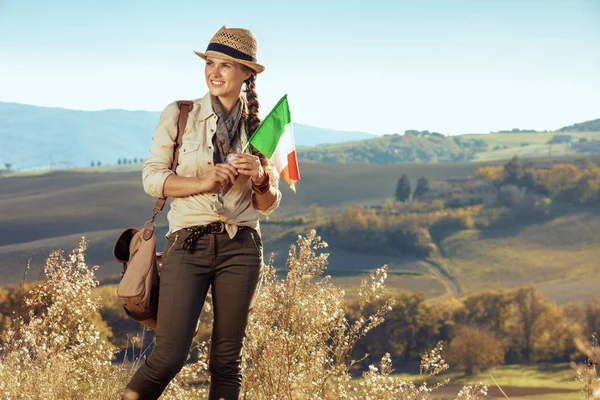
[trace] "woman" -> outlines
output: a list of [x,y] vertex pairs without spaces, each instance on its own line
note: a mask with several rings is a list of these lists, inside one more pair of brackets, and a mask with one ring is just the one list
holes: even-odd
[[260,122],[255,84],[256,75],[265,69],[256,62],[256,39],[250,30],[222,27],[213,37],[205,53],[195,53],[206,61],[205,77],[209,92],[203,98],[195,100],[186,125],[179,154],[179,164],[174,175],[170,168],[179,112],[176,103],[169,104],[162,114],[153,135],[153,143],[143,169],[144,190],[153,197],[173,197],[168,215],[169,227],[160,280],[160,291],[155,346],[151,355],[137,371],[127,386],[122,399],[157,399],[170,381],[182,368],[188,356],[197,322],[210,286],[213,295],[214,317],[209,367],[211,378],[209,399],[238,399],[241,383],[241,350],[249,313],[261,275],[262,259],[262,242],[258,222],[259,213],[270,214],[279,204],[282,195],[278,188],[278,176],[265,156],[240,152]]

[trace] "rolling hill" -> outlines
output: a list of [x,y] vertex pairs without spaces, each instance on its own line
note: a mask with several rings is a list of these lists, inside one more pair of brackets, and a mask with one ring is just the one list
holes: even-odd
[[[0,214],[0,284],[18,281],[22,277],[23,267],[29,257],[33,257],[32,275],[40,269],[44,259],[51,250],[59,248],[67,250],[73,248],[82,235],[90,241],[88,251],[90,263],[101,265],[99,276],[104,277],[116,274],[122,267],[111,258],[111,246],[119,231],[129,226],[138,227],[149,218],[155,200],[143,192],[140,171],[116,173],[95,173],[93,168],[82,171],[62,171],[34,176],[16,176],[0,178],[0,210],[8,210]],[[280,207],[261,225],[265,238],[265,252],[277,251],[280,255],[279,266],[283,264],[288,247],[295,239],[290,236],[280,236],[281,231],[289,228],[273,222],[278,219],[299,215],[309,215],[313,204],[332,210],[353,203],[378,204],[393,195],[396,181],[402,173],[406,173],[414,180],[421,176],[428,176],[434,179],[465,176],[474,173],[479,165],[468,163],[456,163],[444,165],[424,164],[349,165],[301,162],[302,179],[295,194],[282,183],[283,200]],[[381,258],[332,251],[332,271],[355,271],[379,267],[385,260]],[[163,245],[161,234],[165,233],[166,219],[164,215],[159,218],[159,246]],[[396,256],[395,264],[402,264]]]
[[[151,141],[151,136],[160,114],[159,112],[115,110],[93,111],[79,111],[66,109],[42,107],[13,103],[0,103],[0,135],[2,142],[0,149],[0,167],[9,162],[16,169],[46,168],[50,166],[70,167],[75,166],[89,166],[92,161],[104,163],[116,164],[118,159],[142,159],[146,157]],[[373,133],[349,132],[325,129],[294,123],[297,146],[313,146],[323,144],[361,140],[374,137]]]
[[[507,159],[515,155],[522,157],[558,156],[600,153],[600,147],[600,131],[592,132],[568,132],[569,142],[552,144],[554,136],[567,136],[563,132],[534,132],[475,134],[469,134],[446,137],[442,135],[424,134],[385,135],[381,137],[355,142],[298,149],[298,155],[300,159],[334,163],[393,163],[416,162],[450,162],[476,160],[486,161]],[[585,142],[586,146],[581,146],[580,142]]]
[[600,131],[600,119],[597,119],[589,121],[578,123],[568,126],[562,128],[558,130],[561,132],[596,132]]
[[[112,245],[117,234],[127,226],[140,226],[149,216],[154,200],[143,193],[139,171],[98,173],[92,169],[78,171],[64,171],[35,176],[16,176],[0,178],[0,257],[0,285],[15,283],[22,279],[25,264],[31,258],[30,280],[37,277],[49,252],[55,249],[71,250],[83,235],[89,242],[87,259],[89,264],[101,266],[96,274],[102,279],[118,276],[121,266],[112,259]],[[600,214],[595,209],[576,209],[558,219],[526,226],[500,229],[493,232],[465,231],[445,239],[440,245],[446,257],[435,261],[458,283],[463,294],[485,288],[518,286],[527,283],[536,283],[547,296],[561,302],[589,297],[595,294],[599,282],[596,262],[600,245]],[[313,224],[299,225],[290,224],[289,219],[295,216],[311,216],[313,204],[329,210],[338,209],[352,203],[375,205],[392,196],[398,176],[406,172],[413,181],[422,176],[432,179],[461,178],[472,174],[483,164],[479,162],[436,164],[330,164],[304,161],[300,165],[302,176],[296,196],[282,184],[283,200],[281,206],[268,218],[261,220],[266,256],[274,251],[277,268],[284,269],[288,249],[298,235],[307,233]],[[329,272],[338,283],[350,288],[356,285],[358,276],[384,264],[389,264],[390,285],[397,289],[422,289],[432,296],[453,293],[451,286],[428,261],[406,256],[364,253],[335,246],[335,240],[327,251],[331,254]],[[166,218],[161,215],[158,228],[159,248],[165,244]]]

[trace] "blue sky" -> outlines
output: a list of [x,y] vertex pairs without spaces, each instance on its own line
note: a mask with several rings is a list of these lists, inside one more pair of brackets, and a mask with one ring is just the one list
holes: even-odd
[[89,110],[120,108],[132,110],[160,110],[174,99],[199,98],[207,91],[203,75],[204,62],[192,52],[205,49],[211,37],[222,25],[251,28],[259,40],[258,59],[267,69],[256,82],[264,116],[284,93],[288,94],[293,121],[326,128],[384,133],[400,133],[407,129],[430,130],[453,134],[516,128],[551,129],[600,117],[600,0],[527,1],[440,0],[402,1],[198,1],[38,1],[0,0],[0,101]]

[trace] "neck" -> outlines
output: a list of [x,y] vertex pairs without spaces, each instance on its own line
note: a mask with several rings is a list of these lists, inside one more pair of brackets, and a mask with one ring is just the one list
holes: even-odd
[[224,110],[227,114],[229,114],[236,104],[239,98],[239,96],[236,96],[232,97],[218,97],[218,98],[221,103]]

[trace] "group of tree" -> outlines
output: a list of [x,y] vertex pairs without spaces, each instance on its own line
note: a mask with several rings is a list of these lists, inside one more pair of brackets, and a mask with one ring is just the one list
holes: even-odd
[[[355,360],[368,353],[368,357],[361,362],[365,368],[382,357],[386,352],[391,354],[393,365],[420,359],[422,353],[434,347],[439,340],[446,343],[446,356],[451,364],[463,369],[468,373],[475,373],[485,368],[506,363],[557,362],[571,361],[581,356],[574,344],[575,340],[589,338],[594,332],[600,332],[600,300],[581,301],[559,306],[546,298],[532,285],[512,290],[488,290],[472,294],[462,299],[451,298],[443,301],[430,302],[423,292],[402,292],[393,296],[394,304],[384,317],[384,322],[359,341],[353,353]],[[119,346],[126,345],[125,334],[140,327],[134,321],[125,317],[119,304],[105,304],[99,326],[109,339]],[[3,334],[17,315],[22,314],[23,296],[37,283],[31,282],[24,287],[20,285],[0,288],[0,345],[4,338]],[[358,303],[348,302],[346,312],[350,321],[357,317]],[[379,308],[380,304],[370,304],[373,309]],[[386,302],[387,298],[380,298],[382,304]]]
[[571,135],[555,135],[546,143],[549,144],[568,144],[572,142],[573,138]]
[[351,205],[339,212],[328,214],[322,221],[320,225],[323,234],[327,236],[330,243],[339,247],[371,253],[395,255],[413,255],[424,257],[438,255],[438,248],[436,242],[451,234],[464,229],[481,228],[492,225],[503,214],[491,212],[480,205],[446,208],[444,201],[436,200],[429,202],[415,201],[410,203],[388,200],[378,207],[371,207],[358,204]]
[[405,135],[412,136],[420,138],[437,137],[445,138],[444,137],[446,136],[438,132],[431,132],[427,130],[422,131],[414,130],[406,130],[404,133]]
[[414,192],[411,191],[411,184],[407,174],[403,174],[399,179],[397,183],[395,194],[396,200],[400,202],[408,202],[411,198],[411,193],[412,193],[412,199],[421,199],[429,190],[429,180],[425,177],[420,177],[417,181],[416,186]]
[[117,161],[117,165],[136,164],[139,162],[143,161],[143,158],[135,158],[131,159],[123,158],[119,158]]
[[430,189],[430,181],[424,177],[418,178],[414,192],[408,175],[404,174],[398,179],[394,193],[395,201],[387,200],[381,206],[375,207],[354,204],[339,212],[333,212],[319,219],[319,224],[325,233],[339,246],[369,252],[426,256],[438,255],[438,243],[445,238],[464,229],[489,229],[510,224],[524,224],[548,219],[555,204],[567,203],[574,204],[597,204],[600,200],[600,167],[589,161],[572,164],[557,163],[543,167],[524,167],[520,159],[515,157],[505,164],[481,167],[475,175],[487,178],[497,189],[496,203],[490,204],[453,204],[451,199],[435,199],[422,201]]
[[511,185],[521,188],[527,192],[539,196],[545,196],[551,199],[573,204],[597,204],[600,200],[600,167],[589,160],[584,160],[577,165],[572,163],[557,163],[545,168],[536,167],[524,168],[519,156],[515,156],[504,165],[481,167],[475,175],[485,177],[499,188],[504,186]]
[[571,361],[581,356],[574,344],[575,340],[588,338],[600,328],[600,301],[579,302],[560,307],[546,298],[533,285],[512,290],[492,290],[475,293],[461,300],[453,298],[446,301],[431,303],[422,292],[406,292],[395,297],[395,304],[385,318],[385,322],[361,341],[356,355],[365,352],[369,354],[367,364],[391,349],[392,359],[399,363],[419,359],[423,349],[431,348],[439,339],[449,344],[446,355],[451,365],[459,366],[471,374],[485,368],[506,363],[555,362]]
[[544,131],[538,131],[531,129],[524,129],[514,128],[510,130],[500,130],[496,132],[490,132],[493,133],[531,133],[546,132]]
[[340,163],[395,163],[418,162],[448,162],[467,161],[472,159],[480,152],[488,150],[489,145],[485,140],[474,138],[445,137],[442,133],[410,130],[403,135],[394,134],[361,141],[304,148],[297,149],[299,159],[323,162]]
[[[141,158],[129,158],[131,159],[125,158],[119,158],[117,161],[117,165],[138,164],[136,163],[141,162],[145,159]],[[90,166],[93,167],[98,167],[102,165],[102,161],[91,161]]]
[[600,119],[592,120],[563,127],[563,128],[559,129],[560,132],[600,132]]

